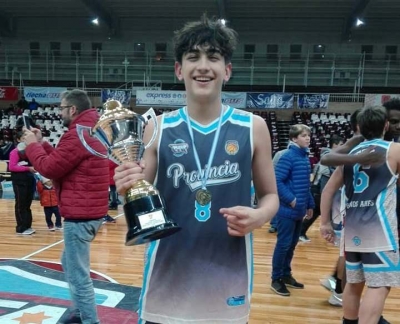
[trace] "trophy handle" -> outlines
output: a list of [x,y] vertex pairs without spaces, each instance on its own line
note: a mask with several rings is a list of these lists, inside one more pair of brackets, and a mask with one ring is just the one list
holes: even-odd
[[158,133],[158,123],[156,115],[153,108],[150,108],[147,112],[142,115],[146,120],[147,121],[149,117],[154,120],[154,130],[152,136],[150,140],[147,144],[144,149],[146,149],[151,146],[151,145],[155,140]]
[[84,147],[91,153],[96,156],[103,158],[108,158],[108,156],[98,152],[88,145],[84,137],[84,132],[86,129],[91,137],[93,134],[91,127],[78,124],[76,126],[76,130],[79,138]]

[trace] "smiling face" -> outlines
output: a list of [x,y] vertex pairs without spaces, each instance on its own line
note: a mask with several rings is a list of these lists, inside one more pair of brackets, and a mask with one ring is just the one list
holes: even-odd
[[176,62],[175,65],[175,74],[180,81],[184,81],[188,99],[202,101],[209,101],[220,100],[221,91],[223,83],[228,81],[231,75],[232,67],[231,63],[225,65],[225,59],[217,49],[211,48],[208,46],[195,46],[193,49],[183,55],[182,59],[182,63]]

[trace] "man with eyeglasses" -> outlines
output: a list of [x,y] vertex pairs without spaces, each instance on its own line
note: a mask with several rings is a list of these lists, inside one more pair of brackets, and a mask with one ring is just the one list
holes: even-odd
[[[25,130],[26,154],[37,171],[47,178],[52,179],[60,201],[60,211],[64,219],[64,248],[61,261],[70,290],[73,307],[57,322],[62,324],[75,323],[94,324],[99,322],[96,308],[93,284],[90,275],[90,243],[95,237],[103,221],[103,217],[108,213],[109,166],[108,160],[97,157],[88,152],[80,142],[76,129],[77,124],[93,127],[99,118],[97,111],[91,108],[91,101],[85,92],[80,90],[65,91],[61,96],[60,113],[64,126],[68,127],[68,131],[62,136],[56,148],[43,140],[40,130],[32,128]],[[89,137],[86,140],[91,147],[100,152],[105,153],[105,149],[99,141]]]

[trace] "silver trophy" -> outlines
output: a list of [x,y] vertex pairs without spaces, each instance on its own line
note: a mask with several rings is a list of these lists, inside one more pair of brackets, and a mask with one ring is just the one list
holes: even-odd
[[[95,155],[103,158],[107,158],[119,165],[130,160],[137,163],[142,159],[144,151],[153,143],[156,138],[158,131],[158,123],[154,111],[151,107],[145,114],[141,115],[122,107],[119,101],[115,100],[109,100],[104,105],[105,110],[99,120],[93,128],[81,125],[77,125],[77,133],[82,143],[88,151]],[[163,238],[176,232],[181,229],[177,224],[167,217],[165,204],[157,189],[151,184],[145,180],[138,180],[125,194],[124,212],[128,228],[125,245],[135,245],[144,243]],[[104,145],[107,150],[107,154],[101,154],[88,145],[84,137],[85,132],[99,140]],[[143,139],[144,129],[148,122],[149,117],[153,119],[155,127],[152,137],[148,144],[144,146]]]

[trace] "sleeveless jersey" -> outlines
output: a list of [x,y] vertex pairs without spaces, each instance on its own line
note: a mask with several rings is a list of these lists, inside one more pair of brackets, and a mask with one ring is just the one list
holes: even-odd
[[[394,175],[387,162],[376,168],[364,167],[359,164],[344,167],[344,174],[345,190],[347,206],[344,225],[345,247],[345,251],[356,252],[398,251],[398,241],[396,207],[396,184],[398,176]],[[358,154],[367,148],[372,145],[376,147],[375,150],[385,152],[387,156],[391,143],[378,139],[364,142],[353,149],[349,154]]]
[[253,201],[251,196],[253,143],[252,132],[252,114],[228,107],[224,112],[215,155],[208,175],[207,188],[212,193],[212,200],[210,204],[203,207],[195,202],[196,191],[201,188],[201,176],[205,171],[218,123],[218,119],[206,126],[190,121],[193,132],[194,141],[200,160],[202,170],[200,175],[195,161],[192,144],[187,125],[187,116],[184,108],[163,115],[161,123],[161,132],[158,150],[158,171],[155,184],[165,201],[168,215],[181,226],[182,230],[166,238],[152,242],[147,247],[145,258],[144,280],[140,302],[139,317],[145,320],[158,323],[246,323],[248,319],[253,270],[252,239],[251,233],[243,237],[228,236],[226,219],[218,212],[221,207],[252,206]]

